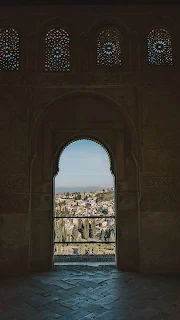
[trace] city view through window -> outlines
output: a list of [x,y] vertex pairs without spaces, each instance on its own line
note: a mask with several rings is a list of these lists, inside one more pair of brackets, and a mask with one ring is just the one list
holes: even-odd
[[115,239],[116,235],[115,228],[114,189],[114,178],[110,170],[110,159],[105,149],[100,145],[93,141],[84,139],[73,142],[66,147],[60,156],[59,163],[59,172],[55,179],[55,192],[54,215],[54,253],[55,261],[75,261],[91,259],[93,261],[111,261],[115,260]]

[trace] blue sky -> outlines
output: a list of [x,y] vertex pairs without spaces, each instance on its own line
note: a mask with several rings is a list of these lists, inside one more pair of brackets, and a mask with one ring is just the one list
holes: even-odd
[[55,187],[81,187],[94,186],[107,188],[109,187],[113,187],[114,183],[114,178],[110,171],[110,161],[108,156],[104,148],[97,143],[86,139],[76,141],[70,144],[65,148],[60,157],[59,164],[59,172],[55,180]]

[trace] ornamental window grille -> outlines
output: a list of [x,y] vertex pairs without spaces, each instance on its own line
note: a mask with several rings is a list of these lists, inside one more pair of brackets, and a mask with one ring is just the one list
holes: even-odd
[[6,29],[4,29],[6,28],[0,29],[0,71],[15,71],[19,70],[19,54],[20,56],[19,49],[19,44],[20,40],[19,35],[17,31],[11,28]]
[[171,65],[173,64],[172,51],[172,45],[171,36],[167,30],[161,29],[153,29],[149,34],[147,38],[148,52],[148,63],[151,65]]
[[98,66],[109,67],[117,67],[121,66],[122,62],[121,57],[121,41],[119,33],[116,29],[109,29],[102,30],[99,34],[97,40],[97,64]]
[[70,71],[70,39],[69,35],[67,31],[63,29],[58,29],[54,28],[47,32],[45,39],[45,71],[50,71],[54,72],[59,71],[61,72],[66,71]]

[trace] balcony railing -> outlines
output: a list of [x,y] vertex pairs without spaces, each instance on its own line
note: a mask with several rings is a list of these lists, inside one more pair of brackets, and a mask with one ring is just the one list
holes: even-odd
[[115,215],[100,215],[102,214],[93,216],[87,215],[69,216],[54,216],[54,244],[56,260],[57,260],[57,256],[61,257],[66,256],[66,261],[68,256],[72,256],[81,257],[82,260],[84,260],[83,256],[92,256],[96,257],[99,261],[106,258],[106,256],[112,256],[113,261],[115,257]]

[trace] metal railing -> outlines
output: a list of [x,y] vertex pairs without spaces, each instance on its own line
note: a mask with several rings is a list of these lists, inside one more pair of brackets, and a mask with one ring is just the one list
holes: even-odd
[[[106,216],[102,215],[103,216],[89,216],[85,215],[87,216],[54,216],[54,219],[87,219],[91,220],[94,219],[115,219],[115,217],[114,215],[108,216],[110,215]],[[115,244],[115,241],[99,241],[93,240],[91,241],[54,241],[54,244],[87,244]]]

